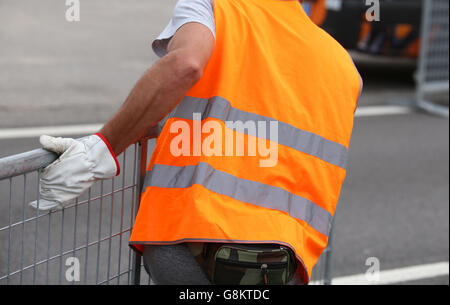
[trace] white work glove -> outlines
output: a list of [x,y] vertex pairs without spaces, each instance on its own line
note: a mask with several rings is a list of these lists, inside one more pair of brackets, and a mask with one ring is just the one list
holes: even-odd
[[[67,138],[56,138],[44,135],[40,136],[40,142],[45,149],[52,151],[60,155],[57,160],[42,170],[40,177],[40,191],[39,210],[52,210],[61,208],[72,200],[78,197],[88,189],[98,180],[109,179],[119,174],[120,170],[119,165],[115,156],[106,139],[98,133],[78,140]],[[37,201],[29,203],[31,207],[37,209]]]

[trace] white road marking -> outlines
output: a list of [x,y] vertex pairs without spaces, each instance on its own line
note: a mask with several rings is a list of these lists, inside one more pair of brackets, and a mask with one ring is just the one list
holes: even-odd
[[[20,128],[16,128],[0,129],[0,140],[5,139],[30,138],[38,137],[43,134],[54,136],[84,135],[94,133],[101,129],[102,124],[89,124],[85,125],[78,125],[56,126]],[[397,106],[365,106],[357,109],[355,116],[358,117],[382,116],[389,115],[409,114],[413,112],[413,109],[409,107]]]
[[82,135],[91,134],[97,132],[102,128],[103,124],[88,124],[86,125],[78,125],[56,126],[38,127],[24,128],[20,128],[0,129],[0,140],[5,139],[30,138],[38,137],[43,134],[47,135],[56,136]]
[[385,285],[426,279],[449,275],[449,262],[442,262],[438,263],[414,266],[389,270],[380,271],[379,277],[380,281],[376,282],[369,282],[365,274],[361,274],[342,277],[334,278],[332,282],[333,285]]
[[367,106],[359,108],[356,110],[355,117],[362,117],[379,116],[394,115],[409,114],[413,112],[414,108],[403,106],[396,106],[388,105],[386,106]]

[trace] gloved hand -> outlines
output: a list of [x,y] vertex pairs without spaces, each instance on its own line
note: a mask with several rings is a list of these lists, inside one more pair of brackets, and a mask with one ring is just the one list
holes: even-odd
[[[116,158],[106,139],[101,134],[96,134],[78,140],[67,138],[56,138],[44,135],[40,137],[40,142],[45,149],[52,151],[60,155],[57,160],[42,170],[40,177],[40,191],[39,210],[52,210],[64,207],[70,201],[78,197],[88,189],[98,180],[109,179],[120,173],[120,168]],[[37,208],[37,201],[29,203],[31,207]]]

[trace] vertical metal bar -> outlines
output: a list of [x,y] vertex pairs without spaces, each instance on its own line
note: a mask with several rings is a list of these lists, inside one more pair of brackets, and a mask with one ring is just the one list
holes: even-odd
[[61,230],[60,249],[60,256],[59,275],[59,285],[61,285],[62,281],[62,266],[64,247],[64,228],[65,212],[65,208],[63,208],[61,212]]
[[423,0],[423,4],[421,26],[421,42],[419,58],[418,76],[417,97],[417,106],[420,106],[421,102],[424,98],[423,93],[423,88],[425,84],[426,78],[426,72],[427,56],[429,48],[429,30],[428,26],[429,22],[429,16],[431,11],[430,0]]
[[[137,182],[138,188],[136,194],[136,208],[135,213],[137,213],[139,207],[141,195],[143,188],[143,184],[145,179],[147,162],[148,139],[143,139],[139,144],[140,147],[139,152],[139,169],[138,184]],[[133,275],[134,285],[140,285],[141,269],[141,255],[135,251],[133,263]]]
[[88,259],[89,240],[90,224],[90,214],[91,192],[91,188],[89,188],[88,193],[88,198],[87,207],[88,211],[87,216],[87,223],[86,242],[85,262],[84,274],[84,278],[83,282],[85,285],[87,281]]
[[[78,209],[78,198],[76,198],[75,203],[75,211],[74,228],[74,232],[73,247],[72,256],[75,257],[76,257],[76,241],[77,227]],[[75,282],[73,279],[71,284],[74,285],[75,283]]]
[[21,246],[21,254],[20,273],[20,284],[22,284],[23,280],[23,271],[24,251],[24,241],[25,221],[25,216],[26,196],[26,183],[27,179],[26,178],[26,174],[24,174],[24,189],[23,193],[24,197],[23,200],[22,223],[22,227]]
[[[136,183],[136,178],[137,158],[138,160],[137,153],[137,145],[135,142],[134,147],[134,153],[133,172],[133,176],[132,185],[133,183],[132,192],[131,203],[130,224],[130,228],[133,228],[134,214],[135,194],[137,186]],[[128,250],[128,277],[127,282],[130,286],[131,282],[130,283],[132,268],[131,270],[132,259],[131,254],[132,256],[132,251],[130,247]],[[131,230],[130,232],[130,237],[131,235]]]
[[330,235],[328,243],[328,249],[326,253],[325,260],[324,286],[325,285],[330,285],[332,284],[333,268],[333,246],[336,232],[335,231],[335,226],[336,212],[335,214],[332,223]]
[[49,212],[48,230],[48,242],[47,253],[46,270],[46,285],[50,284],[49,283],[49,264],[50,252],[51,234],[51,221],[52,211]]
[[9,178],[10,187],[9,204],[9,219],[8,238],[8,257],[7,276],[7,284],[11,283],[10,282],[11,261],[11,233],[12,227],[11,229],[12,219],[12,178]]
[[99,282],[99,270],[100,260],[99,262],[100,256],[101,238],[102,218],[103,198],[103,191],[104,183],[102,179],[101,183],[100,200],[100,210],[99,227],[98,238],[97,253],[97,257],[96,276],[96,284],[100,283]]
[[111,198],[111,211],[109,237],[108,254],[107,273],[107,285],[109,285],[110,279],[110,274],[111,254],[112,237],[113,233],[113,226],[114,206],[114,183],[115,179],[113,177],[112,181]]
[[330,245],[329,242],[322,258],[321,259],[321,263],[319,271],[320,271],[320,283],[323,285],[325,285],[327,276],[327,259],[328,255],[330,252]]
[[35,236],[34,255],[33,276],[33,285],[35,284],[36,274],[37,253],[38,235],[38,229],[39,209],[39,204],[40,196],[39,191],[40,171],[37,171],[37,204],[36,213],[35,232]]
[[126,149],[123,154],[123,161],[122,170],[123,168],[122,175],[122,196],[121,201],[122,199],[121,210],[120,233],[119,236],[119,248],[118,267],[118,271],[117,284],[120,284],[120,278],[121,262],[122,242],[123,227],[124,201],[125,177],[126,179],[125,173],[126,175]]

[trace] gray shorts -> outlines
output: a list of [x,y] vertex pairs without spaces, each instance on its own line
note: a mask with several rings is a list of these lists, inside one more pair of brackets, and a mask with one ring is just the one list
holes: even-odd
[[143,257],[145,269],[149,274],[154,284],[159,285],[209,285],[211,284],[204,272],[194,257],[187,244],[178,244],[176,245],[153,245],[145,246]]

